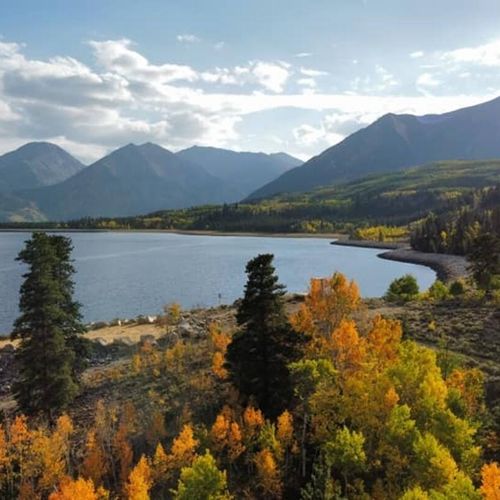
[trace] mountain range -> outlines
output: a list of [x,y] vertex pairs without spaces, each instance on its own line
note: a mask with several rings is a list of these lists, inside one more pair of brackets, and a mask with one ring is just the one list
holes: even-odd
[[114,151],[91,165],[86,167],[58,146],[48,143],[30,143],[0,158],[0,220],[22,221],[53,220],[69,220],[83,217],[122,216],[141,214],[167,208],[176,209],[206,204],[215,204],[236,202],[247,196],[255,189],[302,162],[286,154],[240,153],[222,149],[194,147],[175,154],[157,145],[150,143],[139,145],[130,144]]
[[85,217],[108,217],[131,216],[169,209],[178,209],[207,204],[218,204],[266,198],[285,193],[299,193],[358,180],[368,176],[401,171],[414,166],[447,160],[482,160],[500,158],[500,97],[488,102],[439,115],[423,116],[388,114],[305,163],[284,153],[271,154],[240,152],[197,146],[174,153],[152,143],[125,146],[86,167],[58,146],[48,143],[31,143],[0,157],[0,221],[70,220]]
[[500,157],[500,97],[478,105],[438,115],[417,116],[408,114],[387,114],[367,127],[352,134],[342,141],[301,165],[289,171],[252,193],[248,198],[253,199],[264,198],[280,193],[301,192],[310,191],[317,187],[341,183],[361,178],[367,175],[397,171],[409,167],[442,160],[462,159],[467,160],[480,160]]

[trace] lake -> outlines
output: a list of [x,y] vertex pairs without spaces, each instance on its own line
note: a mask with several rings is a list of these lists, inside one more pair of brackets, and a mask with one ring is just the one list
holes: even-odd
[[[310,278],[330,275],[337,270],[358,281],[363,297],[383,296],[391,280],[409,272],[417,278],[421,288],[426,288],[435,280],[435,273],[427,267],[384,260],[377,257],[381,250],[330,245],[329,239],[313,238],[296,238],[184,235],[168,233],[107,232],[66,234],[73,239],[74,248],[76,296],[82,306],[85,322],[118,318],[131,318],[141,314],[158,314],[165,303],[177,301],[185,308],[231,303],[242,294],[246,276],[244,270],[246,261],[260,253],[273,253],[280,280],[290,292],[306,292]],[[8,333],[18,313],[18,293],[22,280],[23,266],[14,260],[30,233],[0,232],[0,333]]]

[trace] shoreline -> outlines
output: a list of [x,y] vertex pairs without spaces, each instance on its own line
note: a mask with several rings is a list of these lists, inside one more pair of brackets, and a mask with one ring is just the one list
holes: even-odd
[[263,232],[242,232],[230,231],[230,232],[211,230],[194,230],[172,229],[94,229],[64,228],[0,228],[0,233],[25,233],[40,232],[63,233],[158,233],[175,234],[191,236],[204,236],[257,237],[282,238],[305,238],[328,239],[340,239],[346,236],[338,233],[286,233],[275,232],[271,233]]
[[468,277],[467,264],[465,257],[455,255],[419,252],[408,247],[402,247],[390,250],[378,254],[378,257],[387,260],[423,265],[427,266],[435,271],[438,279],[447,283]]

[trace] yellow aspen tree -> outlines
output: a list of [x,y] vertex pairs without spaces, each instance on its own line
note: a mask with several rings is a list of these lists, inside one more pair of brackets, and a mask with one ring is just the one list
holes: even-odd
[[149,464],[147,458],[143,455],[136,466],[134,467],[130,473],[127,484],[125,486],[125,490],[128,500],[150,500],[149,492],[153,484],[152,479],[151,469]]
[[100,486],[102,484],[102,480],[108,471],[108,464],[103,450],[101,445],[96,438],[96,433],[94,429],[90,429],[87,434],[86,439],[84,456],[81,471],[82,476],[91,480],[96,486]]
[[399,346],[402,336],[402,329],[400,321],[382,318],[379,314],[374,319],[370,330],[367,336],[368,350],[372,359],[381,370],[389,363],[393,362],[397,359]]
[[259,409],[255,409],[253,406],[248,406],[245,410],[243,414],[243,419],[244,425],[245,435],[251,438],[255,437],[257,435],[264,424],[264,418],[262,413]]
[[169,456],[171,468],[180,469],[183,467],[190,466],[196,455],[196,449],[199,443],[194,437],[193,429],[191,425],[187,424],[183,426],[183,427],[178,437],[175,438],[172,445],[171,453]]
[[285,410],[277,419],[277,430],[276,435],[281,444],[285,449],[291,446],[293,441],[293,435],[294,431],[293,424],[293,418],[289,411]]
[[160,483],[166,481],[166,477],[168,472],[169,464],[169,458],[163,447],[161,443],[158,443],[153,456],[152,465],[152,477],[154,483]]
[[105,500],[109,498],[109,493],[102,488],[96,489],[91,479],[85,479],[80,477],[75,480],[67,477],[62,480],[57,491],[50,493],[49,500]]
[[231,422],[231,424],[228,433],[228,456],[230,461],[233,462],[239,458],[244,452],[246,448],[243,443],[243,437],[240,426],[237,422]]
[[272,453],[269,449],[265,448],[255,455],[254,462],[256,467],[258,482],[259,486],[263,493],[265,498],[281,498],[282,484],[277,463]]
[[486,500],[500,500],[500,466],[496,463],[491,463],[484,465],[481,471],[481,475],[482,481],[480,490]]
[[363,339],[358,334],[355,322],[351,320],[347,320],[343,319],[331,335],[329,345],[329,349],[332,353],[335,367],[340,373],[347,372],[358,369],[364,359],[365,353],[365,348]]
[[10,442],[12,453],[11,459],[18,465],[20,479],[22,482],[31,442],[31,434],[27,424],[27,418],[23,415],[19,415],[13,421],[9,428]]
[[305,300],[305,308],[309,310],[309,315],[303,309],[300,313],[303,319],[296,318],[295,321],[310,322],[309,316],[311,317],[313,326],[312,330],[306,332],[326,336],[328,335],[339,326],[341,321],[349,317],[352,313],[358,309],[361,300],[358,287],[354,281],[348,281],[346,277],[340,273],[334,273],[330,278],[315,278],[311,280],[309,290]]
[[122,483],[124,483],[129,475],[133,459],[133,451],[128,439],[128,431],[124,422],[121,422],[113,439],[113,446],[115,457],[119,464],[119,476]]
[[213,346],[215,350],[225,354],[228,346],[231,342],[231,338],[228,334],[223,331],[217,323],[213,322],[209,326],[209,335]]
[[226,380],[228,376],[228,371],[224,366],[225,362],[225,358],[223,352],[217,351],[213,354],[212,363],[212,371],[217,378],[221,380]]
[[223,413],[217,415],[216,419],[210,431],[210,436],[212,443],[212,448],[219,453],[223,450],[227,443],[227,439],[230,426],[230,422]]

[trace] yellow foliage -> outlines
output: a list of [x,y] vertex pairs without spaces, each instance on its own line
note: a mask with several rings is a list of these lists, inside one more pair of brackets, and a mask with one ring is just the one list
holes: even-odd
[[93,480],[81,478],[74,480],[66,476],[61,482],[57,491],[50,494],[49,500],[104,500],[109,498],[108,492],[100,487],[97,491],[92,481]]
[[131,470],[128,481],[125,488],[128,500],[150,500],[149,492],[153,484],[151,470],[150,466],[146,457],[142,456],[137,465]]
[[216,351],[213,356],[212,363],[212,370],[215,376],[220,379],[223,380],[227,379],[228,375],[228,370],[224,367],[225,361],[224,355],[221,351]]
[[293,424],[293,416],[286,410],[277,418],[277,437],[280,442],[285,448],[291,445],[293,441],[293,435],[294,431]]
[[278,466],[272,453],[269,449],[265,448],[255,455],[254,462],[256,467],[258,482],[260,487],[264,493],[265,498],[281,498],[282,484]]
[[196,455],[196,449],[199,443],[194,437],[193,429],[191,425],[187,424],[183,426],[183,427],[178,437],[175,438],[172,445],[171,455],[169,456],[171,468],[180,469],[183,467],[190,466]]
[[84,477],[92,480],[95,485],[99,486],[102,482],[103,476],[107,473],[108,465],[104,452],[101,445],[97,440],[95,430],[91,429],[87,434],[85,446],[85,452],[81,472]]

